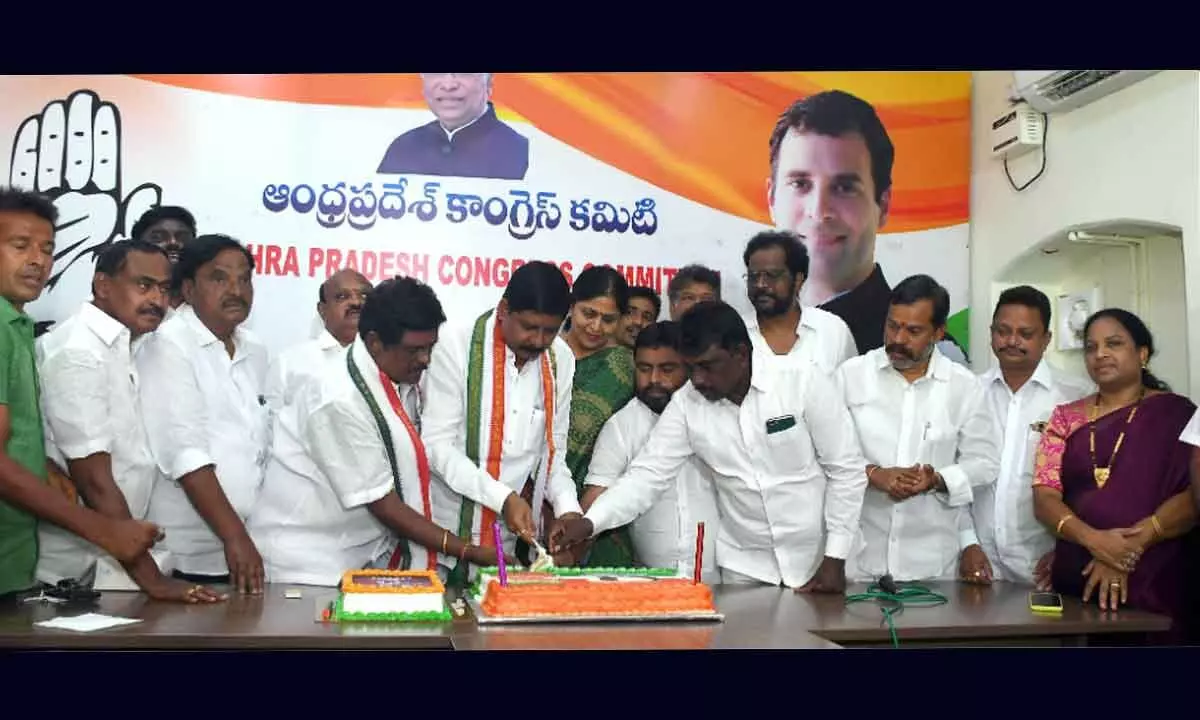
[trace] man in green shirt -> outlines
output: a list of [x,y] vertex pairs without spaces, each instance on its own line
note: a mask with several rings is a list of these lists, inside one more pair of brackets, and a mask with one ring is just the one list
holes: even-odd
[[79,505],[47,484],[47,463],[39,399],[40,389],[35,365],[34,322],[24,311],[24,305],[38,298],[48,280],[53,262],[56,208],[46,197],[20,189],[0,187],[0,446],[0,590],[0,599],[32,588],[38,555],[37,521],[51,522],[104,548],[121,562],[133,562],[162,535],[155,525],[138,520],[109,518]]

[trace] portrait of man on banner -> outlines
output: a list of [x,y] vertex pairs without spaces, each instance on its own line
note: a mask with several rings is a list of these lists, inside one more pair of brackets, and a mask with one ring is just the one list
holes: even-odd
[[524,179],[529,166],[529,140],[499,119],[491,101],[493,82],[492,73],[421,73],[422,93],[429,108],[436,118],[397,137],[388,148],[377,170],[381,174],[408,174],[515,180]]

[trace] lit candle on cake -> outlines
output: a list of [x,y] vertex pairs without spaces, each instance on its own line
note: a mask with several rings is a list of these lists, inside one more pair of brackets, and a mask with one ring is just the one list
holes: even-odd
[[694,571],[694,584],[700,584],[702,579],[703,546],[705,525],[704,522],[699,522],[697,528]]
[[504,548],[502,540],[501,530],[499,522],[493,522],[493,529],[494,543],[496,548],[498,572],[501,586],[507,587],[507,577],[504,553]]

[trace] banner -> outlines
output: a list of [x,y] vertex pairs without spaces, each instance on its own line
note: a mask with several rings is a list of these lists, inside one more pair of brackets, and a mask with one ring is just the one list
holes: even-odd
[[[851,93],[874,106],[896,150],[890,206],[873,252],[890,285],[913,273],[927,272],[948,288],[952,303],[951,331],[965,348],[967,339],[970,74],[966,72],[785,73],[688,73],[530,74],[9,76],[0,78],[0,137],[7,145],[3,175],[11,184],[41,190],[56,200],[61,216],[52,286],[26,309],[40,322],[58,322],[89,298],[96,249],[127,234],[143,211],[157,204],[185,206],[195,215],[199,232],[231,234],[249,246],[256,260],[255,295],[249,326],[276,351],[312,336],[320,283],[338,268],[356,268],[374,283],[398,274],[414,276],[434,286],[451,321],[468,321],[496,303],[513,269],[532,259],[553,261],[570,277],[591,264],[609,264],[622,270],[630,282],[664,292],[679,267],[698,262],[721,272],[723,298],[748,314],[742,250],[753,233],[791,220],[772,216],[770,138],[778,117],[796,100],[833,88]],[[476,117],[486,115],[452,134],[437,123]]]

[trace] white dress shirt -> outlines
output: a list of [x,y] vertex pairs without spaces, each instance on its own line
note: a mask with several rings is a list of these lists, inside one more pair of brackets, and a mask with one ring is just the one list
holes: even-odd
[[[694,572],[697,523],[705,522],[702,579],[710,584],[719,582],[716,560],[717,536],[719,528],[715,489],[710,470],[693,456],[684,465],[671,485],[651,507],[632,522],[630,528],[638,559],[648,567],[676,569],[689,578]],[[660,416],[635,397],[606,421],[597,438],[584,484],[607,488],[626,472],[647,441]]]
[[[67,462],[106,452],[110,456],[112,477],[124,497],[132,518],[145,519],[158,473],[149,445],[138,399],[138,374],[134,363],[130,329],[88,301],[77,312],[37,340],[37,351],[47,455],[69,472]],[[82,579],[97,567],[97,575],[126,574],[122,566],[104,551],[80,537],[49,522],[41,522],[38,529],[39,539],[38,581],[54,584],[64,579]]]
[[[367,506],[386,496],[396,484],[374,415],[352,380],[343,355],[338,363],[329,362],[275,417],[271,453],[261,493],[248,522],[248,528],[264,562],[268,582],[336,586],[346,570],[385,564],[396,543],[395,535],[371,513]],[[378,367],[358,340],[350,347],[362,375],[378,376]],[[397,392],[410,419],[419,417],[418,392],[414,386],[400,385]],[[399,471],[415,473],[405,461],[404,444],[411,446],[408,436],[393,436]],[[405,497],[405,501],[421,513],[420,498]],[[424,554],[413,558],[414,566],[424,567]],[[393,413],[390,405],[379,408],[384,413]]]
[[968,513],[975,489],[995,483],[1000,453],[1001,431],[986,402],[983,383],[970,370],[951,361],[934,348],[926,375],[911,383],[892,367],[883,347],[845,362],[836,377],[868,461],[883,467],[910,467],[916,464],[929,464],[942,476],[948,492],[927,493],[896,502],[882,491],[868,486],[863,504],[861,535],[847,571],[849,578],[863,582],[890,573],[896,581],[955,579],[960,550],[975,541]]
[[[545,450],[545,405],[543,395],[541,357],[533,358],[517,369],[513,352],[507,346],[504,351],[505,393],[504,443],[499,482],[488,474],[482,453],[480,466],[473,463],[466,453],[468,400],[466,392],[471,338],[474,322],[442,331],[423,380],[426,402],[422,418],[422,437],[429,455],[435,488],[440,483],[445,487],[434,493],[434,517],[452,516],[455,520],[449,527],[457,530],[462,495],[500,515],[508,495],[521,492],[530,476],[538,469]],[[560,336],[553,343],[556,354],[556,392],[552,434],[557,451],[545,494],[557,517],[570,512],[582,513],[575,485],[565,459],[575,361],[572,350]],[[484,399],[481,408],[480,431],[485,443],[490,412],[490,377],[483,378]],[[485,331],[485,354],[492,352],[492,327],[496,320],[494,312]],[[501,521],[505,548],[515,547],[515,538]],[[480,543],[477,524],[473,523],[472,543]],[[541,508],[533,507],[535,518]],[[449,503],[451,507],[437,507]]]
[[255,503],[262,481],[269,440],[269,412],[263,392],[269,357],[266,348],[246,329],[239,327],[234,334],[235,353],[231,359],[223,343],[203,324],[189,305],[184,305],[147,340],[136,358],[141,377],[140,397],[153,455],[165,479],[156,486],[148,517],[167,533],[164,542],[184,574],[223,575],[228,572],[222,542],[198,513],[177,480],[196,470],[213,464],[219,484],[236,513],[244,521]]
[[269,367],[265,393],[268,405],[274,412],[292,402],[299,388],[308,381],[321,375],[321,370],[328,360],[342,357],[344,346],[323,327],[316,337],[288,348],[274,357]]
[[866,480],[865,465],[850,418],[828,377],[814,364],[771,370],[754,352],[751,385],[740,406],[726,399],[709,403],[689,382],[675,393],[630,468],[593,504],[585,516],[592,521],[595,534],[629,523],[649,509],[670,487],[693,455],[710,467],[716,486],[719,526],[717,557],[719,566],[766,583],[800,587],[814,576],[825,556],[846,559],[857,530]]
[[755,314],[748,315],[744,319],[754,347],[755,354],[769,360],[771,365],[785,366],[801,362],[815,362],[827,374],[832,375],[845,360],[858,355],[857,347],[847,324],[839,316],[818,307],[804,307],[796,331],[796,340],[786,354],[778,355],[771,349],[760,329]]
[[1055,539],[1035,517],[1033,509],[1033,479],[1034,457],[1041,438],[1041,429],[1057,405],[1073,402],[1093,392],[1095,387],[1090,381],[1056,371],[1043,359],[1028,381],[1015,394],[1008,386],[999,367],[994,367],[982,375],[990,410],[1004,434],[997,481],[994,485],[977,489],[972,506],[973,524],[980,543],[992,566],[994,578],[1030,585],[1034,584],[1034,570],[1039,559],[1054,547]]

